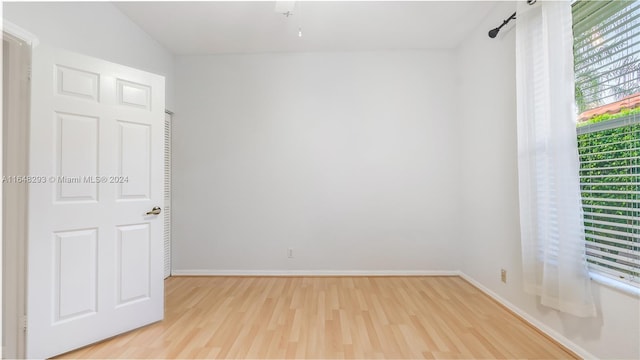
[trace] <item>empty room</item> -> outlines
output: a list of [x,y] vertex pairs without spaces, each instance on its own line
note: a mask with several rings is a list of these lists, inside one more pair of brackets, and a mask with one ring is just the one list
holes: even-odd
[[521,0],[513,1],[277,1],[3,2],[2,133],[2,359],[137,359],[640,359],[640,1]]

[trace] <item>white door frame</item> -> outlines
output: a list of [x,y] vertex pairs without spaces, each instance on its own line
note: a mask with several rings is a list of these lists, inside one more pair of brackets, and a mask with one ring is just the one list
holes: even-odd
[[[0,213],[3,220],[0,224],[0,235],[3,245],[0,249],[0,276],[3,276],[3,284],[0,297],[3,323],[0,329],[0,337],[9,344],[2,344],[2,354],[4,358],[23,358],[25,354],[26,293],[26,261],[28,184],[12,184],[13,188],[11,193],[4,194],[0,187]],[[9,78],[5,79],[11,89],[20,89],[6,94],[11,107],[3,106],[3,125],[0,129],[0,171],[1,176],[28,175],[28,133],[30,118],[30,85],[31,51],[38,43],[37,38],[28,32],[4,19],[3,24],[3,50],[5,36],[13,42],[9,54],[3,54],[3,59],[8,59],[12,67]],[[4,302],[4,295],[15,294],[8,301]],[[11,141],[5,143],[4,136],[10,136]],[[10,271],[2,275],[3,267]],[[4,101],[5,94],[2,94],[0,102]],[[4,206],[12,211],[3,211]],[[7,152],[2,153],[6,144]],[[8,257],[3,265],[4,256]],[[5,128],[10,130],[3,134]],[[10,155],[7,162],[3,160]]]

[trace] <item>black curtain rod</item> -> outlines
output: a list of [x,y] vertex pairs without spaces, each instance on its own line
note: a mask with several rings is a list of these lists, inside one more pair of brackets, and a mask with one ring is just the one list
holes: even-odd
[[[503,23],[499,26],[493,29],[488,32],[488,36],[491,38],[495,38],[502,27],[503,27],[512,20],[516,20],[516,12],[514,12],[510,17],[503,21]],[[536,3],[537,0],[526,0],[528,5],[532,5]]]

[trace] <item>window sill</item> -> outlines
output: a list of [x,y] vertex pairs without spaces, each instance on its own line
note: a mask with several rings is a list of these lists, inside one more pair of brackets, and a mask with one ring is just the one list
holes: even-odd
[[635,297],[640,297],[640,288],[624,283],[596,273],[590,272],[589,274],[591,279],[596,282],[603,285],[610,287]]

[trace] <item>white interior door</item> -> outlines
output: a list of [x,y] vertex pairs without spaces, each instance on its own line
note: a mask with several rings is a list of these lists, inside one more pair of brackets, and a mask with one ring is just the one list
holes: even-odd
[[163,202],[163,165],[164,77],[89,57],[41,46],[34,48],[32,78],[32,109],[30,139],[30,164],[29,211],[27,326],[27,356],[31,358],[47,358],[162,319],[163,311],[163,217],[146,213]]

